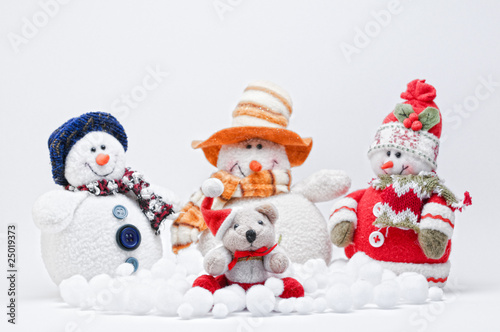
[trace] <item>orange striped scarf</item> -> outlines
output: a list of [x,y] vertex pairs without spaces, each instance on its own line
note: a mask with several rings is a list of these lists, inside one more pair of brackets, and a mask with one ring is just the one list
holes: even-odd
[[[221,209],[233,198],[252,197],[266,197],[289,192],[291,181],[291,174],[289,170],[263,170],[265,171],[256,172],[244,178],[237,177],[225,171],[218,171],[210,177],[220,179],[224,185],[224,191],[220,197],[215,198],[212,207],[214,210]],[[200,205],[205,197],[200,189],[191,196],[190,200],[183,208],[180,212],[180,216],[174,221],[173,226],[177,227],[181,225],[194,228],[201,232],[207,228],[200,210]],[[173,251],[177,253],[177,251],[190,245],[188,244],[173,243]]]

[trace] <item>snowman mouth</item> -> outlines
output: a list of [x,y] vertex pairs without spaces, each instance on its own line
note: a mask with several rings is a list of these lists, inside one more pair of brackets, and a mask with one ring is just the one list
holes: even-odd
[[246,176],[243,172],[241,168],[238,163],[236,163],[231,167],[230,171],[231,173],[236,166],[237,166],[240,172],[243,176],[243,177],[247,177]]
[[400,173],[398,174],[402,175],[402,173],[410,166],[406,166],[406,168],[403,164],[402,166],[402,169]]
[[104,174],[100,174],[93,170],[91,166],[87,163],[85,163],[86,167],[87,165],[89,169],[96,175],[101,177],[105,177],[109,175],[114,172],[114,166],[110,173]]

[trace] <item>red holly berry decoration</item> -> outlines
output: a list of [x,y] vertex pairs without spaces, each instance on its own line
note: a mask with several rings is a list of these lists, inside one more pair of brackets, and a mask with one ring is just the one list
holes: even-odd
[[411,125],[411,129],[414,131],[418,131],[422,129],[423,126],[421,122],[419,121],[414,121]]
[[407,128],[409,129],[412,125],[412,120],[410,118],[406,118],[403,122],[403,125]]
[[410,114],[409,115],[409,119],[413,122],[418,120],[418,115],[416,113],[412,113]]

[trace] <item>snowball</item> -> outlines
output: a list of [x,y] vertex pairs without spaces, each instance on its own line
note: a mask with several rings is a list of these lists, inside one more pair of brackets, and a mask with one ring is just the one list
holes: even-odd
[[322,313],[323,312],[327,309],[328,305],[326,300],[324,297],[321,297],[314,299],[313,310],[316,312]]
[[168,316],[174,316],[177,312],[178,309],[182,302],[183,298],[182,293],[175,289],[166,285],[163,285],[156,290],[153,302],[158,311]]
[[360,308],[367,304],[371,302],[373,298],[373,287],[372,283],[367,280],[360,279],[351,285],[351,292],[353,300],[353,304],[354,308]]
[[198,278],[198,275],[190,274],[192,275],[190,275],[186,277],[186,281],[189,285],[193,285],[194,281]]
[[176,268],[175,263],[170,260],[164,259],[162,259],[158,261],[152,266],[151,271],[153,278],[164,279],[169,279],[174,273]]
[[203,265],[203,257],[200,251],[193,246],[191,246],[186,249],[179,251],[177,258],[177,263],[186,269],[186,274],[192,274],[197,275],[204,270]]
[[429,288],[428,294],[431,301],[441,301],[443,297],[443,292],[442,288],[433,286]]
[[306,293],[313,293],[317,291],[318,289],[318,283],[315,278],[311,278],[313,277],[306,279],[302,284]]
[[359,252],[357,253],[351,257],[347,264],[346,269],[357,273],[361,267],[362,266],[368,263],[373,261],[372,259],[368,257],[365,253]]
[[364,265],[360,267],[358,277],[365,280],[369,281],[373,286],[378,285],[381,281],[382,277],[383,269],[379,264],[373,261],[369,262]]
[[126,310],[135,314],[142,315],[146,314],[153,309],[153,294],[152,290],[148,285],[141,283],[132,283],[129,288],[125,290],[124,298],[125,306]]
[[270,289],[273,293],[275,296],[279,296],[283,293],[284,289],[284,284],[282,280],[277,278],[271,277],[267,279],[264,285]]
[[178,264],[175,267],[174,277],[179,278],[184,278],[187,274],[187,268],[185,266]]
[[329,280],[331,285],[340,284],[342,284],[351,285],[355,279],[352,275],[346,273],[341,271],[337,271],[332,273],[331,274]]
[[220,196],[223,192],[224,190],[224,186],[222,182],[218,179],[214,178],[210,178],[210,179],[205,180],[202,185],[202,192],[205,196],[210,197],[216,197]]
[[348,261],[349,260],[343,259],[336,259],[330,264],[329,269],[331,271],[342,270],[346,268]]
[[[182,300],[183,304],[189,304],[192,308],[192,316],[198,317],[204,315],[210,311],[212,307],[213,303],[213,296],[211,292],[201,287],[195,287],[188,290],[184,295]],[[182,305],[178,308],[181,309]]]
[[329,289],[326,294],[326,299],[328,306],[337,312],[346,312],[350,311],[352,304],[352,298],[349,286],[345,284],[339,283],[334,285]]
[[105,310],[118,312],[123,310],[124,306],[124,299],[125,291],[128,286],[128,282],[124,277],[110,279],[109,288],[109,292],[102,292],[100,296],[97,296],[97,303]]
[[308,274],[313,275],[320,273],[324,273],[326,272],[328,268],[324,260],[322,259],[309,259],[303,266],[303,271]]
[[382,281],[392,280],[396,279],[397,276],[396,275],[393,271],[385,269],[384,270],[382,274],[382,280],[380,281],[384,282]]
[[93,294],[91,288],[84,277],[80,275],[75,275],[71,277],[62,281],[59,286],[60,295],[65,302],[70,305],[82,308],[90,308],[93,304]]
[[233,312],[240,311],[245,309],[246,303],[246,295],[244,289],[237,285],[232,285],[218,290],[213,294],[213,298],[214,304],[224,304],[228,308],[229,312]]
[[229,313],[229,309],[228,308],[225,304],[221,303],[216,303],[218,304],[215,304],[212,310],[213,317],[218,319],[227,317]]
[[189,284],[185,277],[181,277],[183,278],[172,278],[167,281],[167,285],[168,285],[183,294],[188,290],[190,289],[192,284]]
[[391,308],[397,305],[399,298],[399,284],[395,281],[385,281],[374,288],[374,303],[378,306],[385,309]]
[[329,283],[329,279],[327,275],[325,274],[316,274],[314,277],[315,281],[316,280],[318,287],[318,289],[323,289],[327,288]]
[[301,297],[296,299],[295,304],[295,310],[300,314],[308,314],[312,312],[313,310],[314,304],[314,300],[310,297]]
[[177,313],[181,319],[189,319],[193,317],[194,311],[193,307],[190,304],[186,303],[182,303],[177,310]]
[[294,310],[295,306],[296,298],[289,298],[287,299],[277,299],[276,305],[275,307],[275,311],[285,314],[289,314],[290,313]]
[[130,276],[134,271],[134,267],[132,264],[128,263],[122,263],[116,268],[115,273],[116,276]]
[[426,279],[423,275],[418,274],[414,274],[408,275],[400,275],[400,281],[401,295],[406,302],[413,304],[418,304],[425,303],[427,299],[429,290],[428,287],[428,283]]
[[248,290],[246,296],[246,307],[253,315],[258,316],[265,316],[269,314],[273,310],[275,303],[276,299],[272,291],[268,288],[263,285],[255,285]]

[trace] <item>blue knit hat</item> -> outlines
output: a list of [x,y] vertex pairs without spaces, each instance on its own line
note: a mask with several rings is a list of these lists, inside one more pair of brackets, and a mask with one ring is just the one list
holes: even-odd
[[122,145],[125,151],[127,150],[127,136],[122,125],[111,114],[102,112],[90,112],[69,120],[53,132],[48,140],[48,144],[52,167],[53,178],[56,184],[64,186],[69,184],[64,175],[66,158],[70,150],[74,144],[90,132],[99,131],[105,132],[115,137]]

